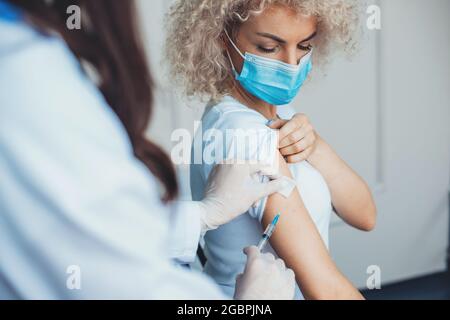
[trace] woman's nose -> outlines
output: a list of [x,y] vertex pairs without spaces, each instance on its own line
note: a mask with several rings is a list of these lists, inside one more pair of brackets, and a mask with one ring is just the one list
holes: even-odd
[[283,62],[288,63],[286,64],[296,65],[298,64],[301,58],[301,56],[299,52],[299,49],[298,51],[296,47],[295,50],[289,50],[286,54],[283,60]]

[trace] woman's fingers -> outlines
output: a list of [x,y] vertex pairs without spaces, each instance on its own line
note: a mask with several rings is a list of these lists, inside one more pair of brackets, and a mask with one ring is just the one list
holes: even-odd
[[309,135],[314,133],[314,131],[313,127],[309,124],[304,124],[303,126],[297,129],[282,139],[280,139],[279,146],[279,148],[284,148],[294,144],[298,142],[303,139]]
[[302,139],[309,130],[309,126],[310,127],[308,118],[303,114],[297,114],[280,129],[279,134],[280,143],[279,147],[282,148],[290,145]]
[[288,123],[288,120],[278,119],[274,120],[270,120],[268,123],[269,127],[272,129],[278,130],[280,129]]
[[307,116],[303,114],[296,114],[290,121],[282,120],[276,120],[271,122],[269,126],[273,129],[279,129],[279,150],[281,154],[286,160],[289,163],[297,163],[305,160],[313,153],[316,140],[316,135],[313,126],[311,125]]
[[288,146],[280,149],[280,152],[284,157],[297,154],[301,153],[307,149],[314,144],[315,140],[315,137],[313,133],[309,133],[301,139],[300,140],[295,142],[295,143]]
[[298,163],[307,160],[312,153],[314,149],[313,145],[308,148],[301,153],[290,155],[285,157],[287,163]]
[[[279,130],[279,142],[288,145],[293,143],[287,143],[292,139],[301,139],[301,137],[295,137],[298,133],[297,131],[301,128],[303,123],[299,117],[295,117],[290,120],[277,119],[269,122],[269,127],[272,129]],[[295,136],[293,137],[291,135]]]
[[280,149],[280,153],[285,157],[292,155],[298,154],[302,152],[308,148],[312,143],[313,142],[309,140],[305,138],[289,146]]

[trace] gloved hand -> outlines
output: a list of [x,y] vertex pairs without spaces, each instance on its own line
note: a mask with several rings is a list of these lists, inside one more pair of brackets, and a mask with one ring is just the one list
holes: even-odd
[[[209,177],[205,191],[205,196],[203,200],[199,202],[201,209],[202,231],[204,232],[218,228],[220,226],[229,222],[241,214],[245,213],[249,208],[263,198],[279,191],[290,187],[289,181],[280,176],[273,175],[273,172],[265,172],[271,169],[263,165],[243,164],[236,163],[232,164],[225,163],[216,165]],[[270,175],[273,180],[265,183],[260,181],[257,176],[259,172]]]
[[238,276],[236,282],[236,286],[234,298],[238,300],[293,300],[295,292],[295,277],[294,273],[291,269],[287,269],[282,259],[277,259],[270,253],[261,254],[257,247],[253,246],[243,250],[247,257],[247,263],[243,274]]

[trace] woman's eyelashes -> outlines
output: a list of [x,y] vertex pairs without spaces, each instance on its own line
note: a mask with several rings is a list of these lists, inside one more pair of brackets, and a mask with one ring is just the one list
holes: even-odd
[[278,47],[276,47],[270,48],[258,45],[257,48],[260,52],[267,53],[275,53]]
[[311,51],[313,47],[312,46],[311,44],[306,44],[308,45],[303,44],[299,44],[298,47],[300,50],[305,51]]
[[[269,47],[265,46],[257,45],[257,50],[263,53],[270,54],[276,53],[278,51],[279,47],[280,46],[273,47]],[[296,47],[300,50],[303,51],[307,51],[307,52],[311,51],[312,47],[312,45],[310,44],[300,44]]]

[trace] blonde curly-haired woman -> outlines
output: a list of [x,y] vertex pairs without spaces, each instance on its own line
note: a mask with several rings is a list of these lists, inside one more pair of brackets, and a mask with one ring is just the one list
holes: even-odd
[[[358,6],[352,0],[266,0],[179,0],[171,7],[168,22],[167,57],[170,63],[172,76],[182,84],[187,95],[209,99],[209,104],[202,119],[203,131],[194,137],[194,145],[202,144],[203,150],[216,150],[214,162],[203,161],[191,165],[191,187],[194,200],[203,197],[205,183],[215,163],[224,158],[234,158],[229,153],[236,142],[235,138],[225,139],[223,147],[215,145],[219,141],[214,134],[201,134],[214,131],[225,134],[227,130],[252,129],[259,134],[256,144],[245,147],[246,157],[265,157],[275,148],[281,174],[296,182],[297,188],[289,195],[275,194],[262,201],[246,214],[215,230],[208,231],[205,237],[205,253],[208,260],[204,270],[221,286],[225,293],[232,295],[236,277],[242,272],[245,265],[244,247],[258,243],[263,230],[280,211],[282,215],[276,230],[271,239],[269,250],[282,258],[295,273],[298,286],[296,298],[314,299],[363,298],[360,294],[338,270],[328,252],[328,227],[333,208],[344,221],[359,229],[368,231],[374,228],[376,217],[375,205],[367,184],[347,165],[317,133],[304,115],[296,115],[289,121],[280,120],[278,116],[299,92],[314,65],[322,63],[335,51],[351,49],[358,20]],[[272,129],[280,129],[279,140],[274,142]]]

